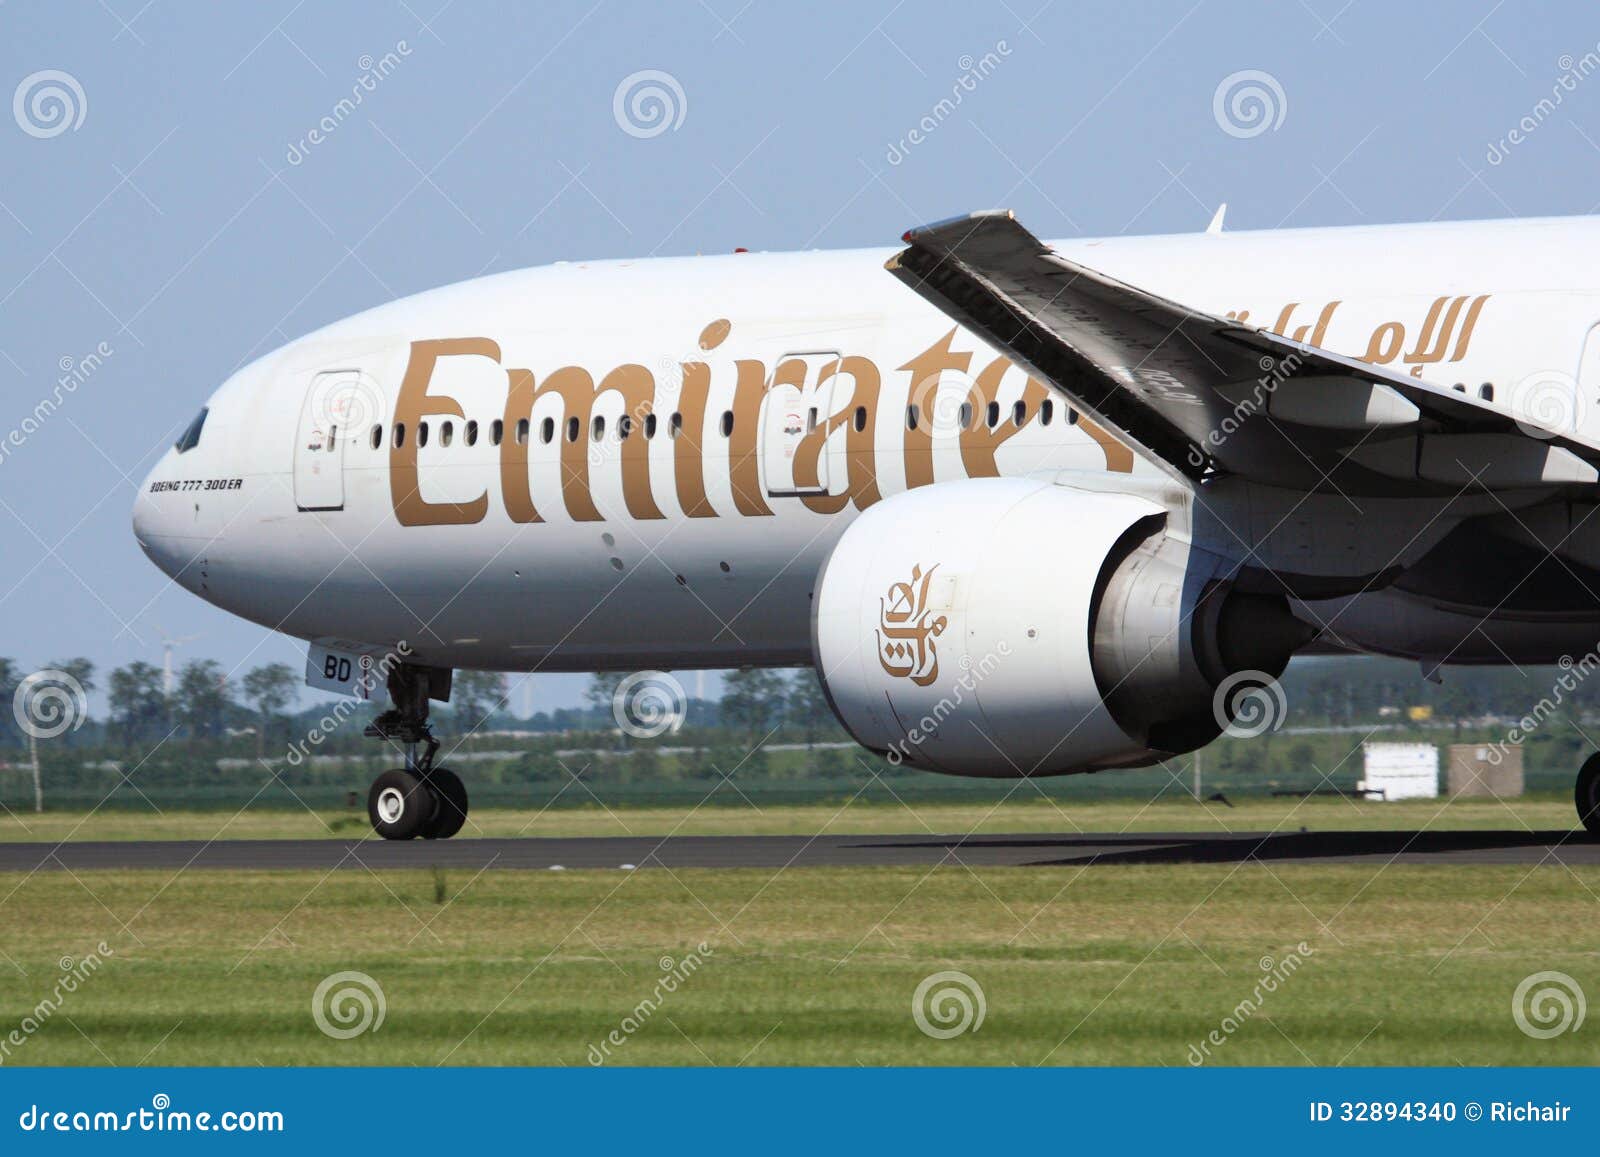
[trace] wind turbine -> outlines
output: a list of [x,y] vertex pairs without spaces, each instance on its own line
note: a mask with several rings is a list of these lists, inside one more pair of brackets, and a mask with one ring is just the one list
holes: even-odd
[[180,645],[200,638],[200,634],[193,634],[177,637],[170,636],[158,621],[154,623],[161,638],[163,649],[163,696],[170,698],[173,692],[174,680],[173,657],[174,650]]

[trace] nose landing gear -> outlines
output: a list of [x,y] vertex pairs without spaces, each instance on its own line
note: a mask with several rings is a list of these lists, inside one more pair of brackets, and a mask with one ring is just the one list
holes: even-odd
[[[389,674],[388,689],[394,707],[378,716],[365,730],[365,735],[403,746],[406,766],[382,772],[372,783],[368,797],[368,813],[375,832],[386,839],[443,839],[457,834],[467,820],[468,796],[462,780],[449,768],[433,766],[439,744],[428,723],[430,690],[437,682],[438,671],[402,665]],[[448,697],[448,672],[444,672],[444,697]]]

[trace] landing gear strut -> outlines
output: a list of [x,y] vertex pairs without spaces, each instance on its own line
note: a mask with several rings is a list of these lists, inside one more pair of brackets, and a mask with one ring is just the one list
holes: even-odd
[[469,800],[462,780],[450,769],[433,765],[439,745],[428,724],[429,700],[442,688],[441,698],[448,696],[449,672],[400,664],[388,675],[388,689],[393,707],[379,715],[365,730],[365,735],[404,747],[405,767],[382,772],[372,783],[368,797],[368,812],[374,830],[385,839],[443,839],[457,834],[466,821]]
[[1580,821],[1591,835],[1600,837],[1600,752],[1590,756],[1581,767],[1577,779],[1575,791],[1575,801]]

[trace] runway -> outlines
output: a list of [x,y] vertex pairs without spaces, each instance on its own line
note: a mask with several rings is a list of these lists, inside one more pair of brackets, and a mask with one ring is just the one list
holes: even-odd
[[1252,860],[1275,863],[1541,864],[1600,865],[1600,842],[1574,831],[1385,831],[1264,834],[1170,833],[1091,834],[720,836],[541,838],[460,838],[444,841],[322,840],[139,841],[0,844],[0,871],[174,869],[286,870],[484,868],[534,870],[666,868],[902,867],[911,866],[1031,867],[1195,863],[1235,864]]

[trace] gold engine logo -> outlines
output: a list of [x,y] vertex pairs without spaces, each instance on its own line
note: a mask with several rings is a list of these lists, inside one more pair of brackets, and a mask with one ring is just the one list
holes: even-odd
[[892,583],[885,597],[880,597],[880,624],[877,630],[878,652],[881,666],[890,676],[908,678],[918,686],[928,686],[938,678],[938,662],[936,641],[948,625],[946,616],[934,613],[929,604],[930,584],[938,563],[925,572],[920,565],[914,565],[909,581]]

